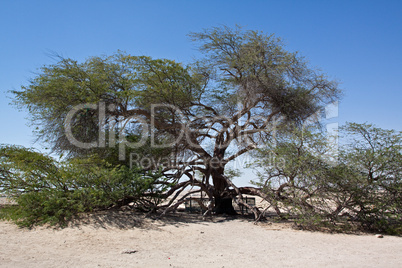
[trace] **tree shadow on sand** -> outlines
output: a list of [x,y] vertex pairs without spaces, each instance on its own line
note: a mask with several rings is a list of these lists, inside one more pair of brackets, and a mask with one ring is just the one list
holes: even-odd
[[100,228],[107,229],[111,228],[126,229],[140,228],[141,229],[150,229],[157,230],[161,227],[171,225],[178,227],[186,226],[190,224],[199,224],[206,225],[215,223],[219,223],[236,220],[253,223],[253,217],[248,215],[213,215],[204,217],[200,214],[185,212],[180,212],[170,213],[162,216],[158,213],[144,213],[131,210],[125,211],[111,209],[109,210],[99,211],[81,215],[73,220],[67,225],[70,227],[79,227],[89,225],[94,228]]

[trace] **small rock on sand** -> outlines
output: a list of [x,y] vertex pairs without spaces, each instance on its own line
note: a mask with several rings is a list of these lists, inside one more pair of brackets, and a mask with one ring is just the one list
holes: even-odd
[[121,254],[132,254],[138,252],[137,250],[128,249],[123,251],[122,250]]

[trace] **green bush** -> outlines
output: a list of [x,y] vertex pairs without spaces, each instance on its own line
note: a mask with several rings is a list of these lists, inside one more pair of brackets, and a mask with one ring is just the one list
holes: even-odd
[[165,179],[158,174],[145,173],[138,169],[131,169],[126,166],[113,166],[107,162],[94,157],[68,160],[59,163],[50,157],[29,149],[13,146],[2,146],[0,150],[0,190],[12,198],[19,205],[1,209],[0,217],[12,220],[22,226],[29,226],[47,223],[64,225],[78,213],[92,211],[96,209],[104,209],[116,205],[121,205],[128,202],[133,202],[139,209],[150,210],[157,206],[162,200],[162,194],[169,185],[165,183]]
[[293,217],[300,228],[311,229],[328,228],[335,231],[346,231],[359,228],[368,231],[379,232],[391,234],[402,234],[402,136],[400,132],[380,129],[368,124],[360,124],[350,123],[341,129],[341,134],[345,135],[345,141],[340,149],[336,164],[330,162],[326,156],[331,150],[325,142],[325,138],[318,130],[296,129],[286,130],[278,136],[276,145],[267,147],[258,151],[256,165],[260,170],[260,181],[255,183],[261,187],[266,195],[266,199],[276,210],[281,217]]

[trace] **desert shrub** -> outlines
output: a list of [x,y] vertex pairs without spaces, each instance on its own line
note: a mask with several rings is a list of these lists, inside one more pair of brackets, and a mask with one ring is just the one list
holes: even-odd
[[121,205],[131,202],[140,209],[149,210],[157,206],[164,199],[162,194],[169,185],[159,173],[147,173],[139,169],[131,169],[123,165],[114,166],[103,160],[94,157],[75,159],[59,162],[46,155],[25,148],[13,146],[2,146],[0,150],[0,189],[18,204],[3,210],[0,217],[13,220],[21,226],[29,226],[46,223],[62,225],[79,213],[92,211],[96,209],[104,209],[116,205]]
[[359,228],[364,230],[394,234],[402,234],[402,144],[402,135],[395,131],[383,130],[368,124],[358,124],[350,123],[340,129],[345,136],[344,145],[340,148],[336,164],[327,156],[331,150],[325,142],[325,137],[316,130],[294,128],[283,132],[278,137],[275,146],[268,146],[258,151],[255,166],[259,168],[259,181],[254,183],[263,189],[267,199],[281,217],[292,217],[301,228],[308,229],[317,229],[324,228],[338,231]]
[[347,174],[338,179],[337,185],[340,192],[345,192],[349,194],[350,200],[344,207],[354,214],[354,220],[358,221],[367,230],[377,231],[394,234],[402,234],[402,140],[402,133],[392,130],[386,130],[378,128],[370,124],[361,124],[349,123],[341,129],[348,141],[341,151],[340,163],[343,167],[343,172]]
[[330,203],[326,194],[330,192],[330,184],[326,181],[330,164],[322,156],[326,154],[327,150],[324,138],[320,132],[314,132],[308,129],[299,129],[295,127],[293,128],[280,129],[275,145],[271,143],[266,147],[258,150],[256,157],[257,161],[253,164],[259,169],[259,181],[254,183],[262,188],[267,200],[276,211],[279,216],[283,218],[292,218],[301,228],[308,229],[317,229],[323,226],[327,226],[332,223],[329,218],[333,204]]

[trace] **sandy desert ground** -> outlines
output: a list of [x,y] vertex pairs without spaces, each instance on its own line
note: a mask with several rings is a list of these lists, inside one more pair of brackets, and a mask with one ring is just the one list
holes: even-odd
[[205,221],[198,215],[171,216],[161,219],[149,219],[133,212],[111,211],[98,213],[74,223],[63,229],[40,227],[31,230],[21,229],[9,222],[0,222],[0,267],[402,267],[402,238],[389,236],[378,238],[374,234],[352,235],[301,231],[292,229],[288,224],[280,223],[254,225],[250,220],[239,217],[216,217]]

